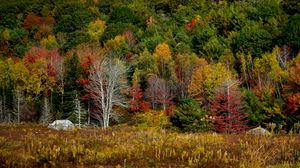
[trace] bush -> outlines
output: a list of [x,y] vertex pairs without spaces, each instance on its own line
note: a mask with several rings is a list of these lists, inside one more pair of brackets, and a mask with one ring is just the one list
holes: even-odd
[[208,130],[209,126],[208,120],[207,118],[206,111],[200,107],[198,103],[195,100],[189,99],[185,100],[181,103],[181,104],[174,112],[170,117],[170,119],[171,123],[181,131],[186,132],[203,132]]
[[135,116],[134,116],[131,124],[136,125],[139,127],[145,128],[152,127],[159,129],[167,128],[170,127],[171,123],[170,124],[169,118],[165,113],[164,111],[160,111],[148,110],[148,111],[140,113],[136,113]]

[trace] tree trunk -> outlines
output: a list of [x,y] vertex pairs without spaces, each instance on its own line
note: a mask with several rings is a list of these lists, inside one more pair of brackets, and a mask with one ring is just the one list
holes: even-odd
[[20,92],[21,91],[17,90],[17,115],[18,119],[17,117],[18,123],[20,123]]

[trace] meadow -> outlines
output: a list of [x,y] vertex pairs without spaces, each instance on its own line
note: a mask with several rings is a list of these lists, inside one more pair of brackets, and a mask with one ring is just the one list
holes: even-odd
[[236,134],[196,133],[180,133],[168,130],[149,128],[144,128],[124,125],[118,126],[114,126],[104,130],[100,128],[87,128],[77,129],[70,131],[59,131],[48,129],[46,126],[34,124],[0,124],[0,167],[114,167],[118,168],[153,167],[209,167],[213,168],[218,167],[226,168],[232,167],[255,168],[262,167],[277,168],[300,167],[300,135],[276,135],[264,136],[258,135]]

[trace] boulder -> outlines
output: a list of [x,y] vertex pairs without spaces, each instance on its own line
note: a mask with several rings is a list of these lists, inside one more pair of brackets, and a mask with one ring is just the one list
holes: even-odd
[[262,135],[270,135],[271,133],[267,130],[259,126],[259,127],[254,128],[249,130],[248,132],[247,130],[247,134]]
[[57,130],[71,130],[75,128],[74,124],[70,121],[68,120],[55,120],[54,122],[48,125],[48,129],[49,128]]

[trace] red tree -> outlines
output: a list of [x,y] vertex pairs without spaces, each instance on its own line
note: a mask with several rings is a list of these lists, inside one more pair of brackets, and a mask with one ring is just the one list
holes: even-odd
[[217,132],[226,133],[237,133],[244,132],[247,128],[246,124],[247,122],[246,118],[247,116],[243,109],[241,101],[241,94],[236,85],[237,84],[236,82],[228,81],[216,92],[215,96],[210,102],[210,109],[212,113],[213,117],[213,121],[214,127]]
[[287,96],[288,101],[286,110],[287,114],[291,114],[300,117],[300,60],[297,60],[295,64],[290,70],[290,75],[287,83],[285,84],[284,89],[285,92]]
[[185,24],[185,28],[188,30],[194,29],[193,28],[197,23],[197,19],[195,18],[194,17],[191,21]]
[[138,82],[135,81],[130,89],[130,93],[131,99],[129,103],[130,103],[130,108],[129,106],[130,111],[135,112],[139,110],[139,103],[142,97],[143,97],[143,93],[142,93],[140,88]]

